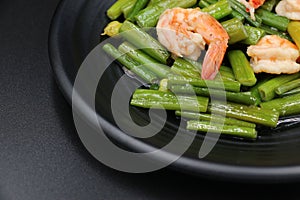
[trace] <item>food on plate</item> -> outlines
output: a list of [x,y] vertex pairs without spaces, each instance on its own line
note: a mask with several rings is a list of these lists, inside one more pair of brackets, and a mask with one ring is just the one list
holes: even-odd
[[285,39],[275,35],[266,35],[255,45],[248,46],[247,53],[251,58],[251,65],[255,73],[266,72],[266,73],[277,74],[285,73],[286,74],[292,74],[300,71],[300,64],[296,63],[297,58],[300,56],[298,47],[293,43]]
[[283,0],[279,2],[276,7],[275,10],[278,15],[284,16],[290,19],[295,20],[300,20],[300,0]]
[[[130,101],[130,105],[147,109],[151,108],[172,110],[178,116],[187,120],[186,129],[202,132],[209,131],[229,135],[235,138],[257,139],[260,135],[260,131],[262,127],[276,128],[280,123],[281,117],[291,117],[296,114],[300,114],[300,55],[300,19],[291,16],[297,16],[299,9],[299,0],[230,0],[189,0],[185,1],[177,0],[146,0],[140,1],[132,0],[126,3],[122,0],[118,0],[108,11],[108,18],[118,21],[108,25],[109,35],[121,33],[116,46],[109,43],[103,45],[103,50],[124,67],[131,71],[144,83],[144,87],[136,89]],[[155,33],[151,32],[150,27],[156,28]],[[279,10],[284,14],[276,14]]]
[[172,9],[167,9],[160,17],[156,27],[157,29],[158,40],[170,51],[176,55],[181,57],[184,56],[193,60],[197,60],[200,56],[201,52],[205,49],[205,44],[208,44],[208,48],[202,66],[201,78],[206,79],[214,79],[220,67],[227,48],[229,37],[227,32],[217,20],[207,13],[202,12],[199,8],[192,9],[174,8]]

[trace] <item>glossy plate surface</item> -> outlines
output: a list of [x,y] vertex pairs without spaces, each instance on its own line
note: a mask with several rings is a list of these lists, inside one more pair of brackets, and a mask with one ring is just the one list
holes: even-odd
[[[204,159],[198,159],[197,154],[204,137],[200,134],[186,154],[170,166],[174,169],[189,174],[228,180],[247,181],[264,181],[268,182],[287,181],[295,181],[300,180],[300,128],[296,126],[289,128],[276,131],[268,129],[261,130],[259,139],[255,141],[246,141],[222,137],[212,151]],[[105,14],[106,9],[114,2],[106,0],[63,0],[59,6],[53,19],[49,35],[49,53],[55,77],[60,88],[67,99],[71,104],[72,94],[72,89],[77,70],[85,58],[94,47],[101,41],[100,34],[105,26],[109,21]],[[96,100],[99,120],[103,126],[108,136],[125,147],[138,152],[150,151],[162,146],[172,139],[174,133],[178,128],[178,119],[171,113],[168,114],[168,120],[163,128],[157,136],[142,141],[123,132],[116,126],[112,117],[110,107],[110,96],[112,92],[113,86],[123,74],[122,69],[117,65],[109,68],[106,72],[105,80],[106,86],[99,88],[99,93],[100,97]],[[148,117],[147,111],[136,108],[131,108],[131,113],[136,122],[142,124],[147,123]],[[128,86],[124,86],[125,91]],[[92,112],[88,110],[86,112]]]

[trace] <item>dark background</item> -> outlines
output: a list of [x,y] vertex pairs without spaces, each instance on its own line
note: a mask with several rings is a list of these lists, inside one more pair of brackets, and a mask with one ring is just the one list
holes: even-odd
[[0,0],[0,86],[0,199],[18,199],[22,200],[43,199],[137,199],[255,199],[259,197],[265,199],[276,198],[297,199],[300,184],[295,183],[270,185],[225,182],[194,177],[164,169],[160,171],[146,174],[128,174],[116,171],[104,166],[96,160],[85,150],[78,137],[73,123],[71,109],[59,90],[54,80],[48,56],[48,33],[51,20],[59,0]]

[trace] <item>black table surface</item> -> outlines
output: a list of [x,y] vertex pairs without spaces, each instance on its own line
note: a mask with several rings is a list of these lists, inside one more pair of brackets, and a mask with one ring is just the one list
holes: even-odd
[[129,174],[113,170],[103,165],[91,156],[83,146],[77,134],[73,123],[71,107],[66,101],[55,83],[48,56],[48,33],[51,20],[59,0],[1,0],[0,5],[0,68],[0,81],[1,85],[0,94],[0,114],[1,118],[0,129],[0,199],[18,199],[22,200],[43,199],[175,199],[251,199],[275,197],[289,199],[298,199],[298,183],[268,185],[219,181],[190,176],[166,169],[146,174]]

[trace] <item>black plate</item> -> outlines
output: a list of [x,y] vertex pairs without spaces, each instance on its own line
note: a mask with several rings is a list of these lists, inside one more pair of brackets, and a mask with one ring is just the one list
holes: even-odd
[[[195,175],[203,175],[215,178],[220,178],[229,180],[250,181],[264,181],[268,182],[285,181],[293,181],[300,180],[300,131],[299,127],[292,127],[287,129],[276,131],[268,129],[260,131],[260,136],[258,140],[254,141],[247,141],[222,137],[214,148],[212,152],[202,159],[197,158],[198,146],[203,140],[203,135],[197,136],[195,141],[187,153],[170,166],[174,169],[183,172]],[[82,62],[88,54],[100,41],[100,34],[104,27],[109,21],[105,14],[105,10],[114,2],[107,0],[63,0],[59,6],[53,20],[50,32],[49,42],[50,58],[57,83],[61,89],[67,100],[71,103],[73,84],[78,69]],[[102,97],[97,99],[97,107],[99,120],[109,137],[125,147],[138,152],[150,151],[164,145],[173,138],[173,133],[178,127],[178,118],[171,114],[168,115],[168,121],[163,129],[158,136],[147,140],[140,140],[126,134],[116,127],[109,111],[111,87],[103,87],[98,90]],[[117,80],[122,76],[123,72],[118,66],[107,69],[107,75],[105,79],[107,85],[114,85]],[[143,124],[147,119],[147,112],[142,109],[132,108],[131,113],[137,122]],[[91,110],[83,111],[88,115]]]

